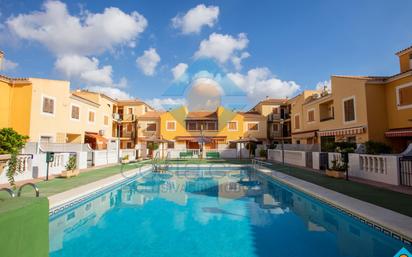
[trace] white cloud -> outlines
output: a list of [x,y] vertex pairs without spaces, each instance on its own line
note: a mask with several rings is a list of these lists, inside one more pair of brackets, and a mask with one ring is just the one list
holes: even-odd
[[180,63],[175,66],[175,67],[171,69],[171,71],[173,75],[174,80],[176,80],[180,78],[186,71],[188,67],[189,66],[185,63]]
[[238,73],[229,73],[228,76],[231,80],[243,90],[245,91],[249,99],[253,102],[259,101],[266,98],[266,96],[273,98],[279,98],[292,97],[301,87],[293,81],[283,81],[277,78],[272,74],[268,68],[256,68],[248,71],[246,75]]
[[316,86],[316,90],[324,90],[326,88],[327,91],[330,92],[332,91],[331,84],[331,80],[325,80],[327,81],[322,81],[318,82]]
[[34,12],[27,14],[20,14],[14,17],[10,17],[6,22],[8,29],[20,38],[28,40],[36,41],[44,45],[51,51],[57,55],[73,54],[86,55],[97,54],[114,48],[115,46],[124,45],[133,47],[136,43],[138,36],[144,31],[147,26],[147,20],[137,12],[127,14],[117,8],[113,7],[105,8],[102,13],[92,13],[86,10],[79,16],[74,16],[69,13],[66,4],[59,1],[46,1],[43,5],[43,10]]
[[186,105],[186,100],[183,98],[174,99],[172,98],[152,98],[154,99],[149,99],[145,100],[145,102],[154,108],[158,110],[164,110],[170,108],[176,108],[182,105]]
[[249,41],[245,33],[239,33],[237,38],[233,37],[230,35],[226,35],[214,33],[209,36],[209,38],[201,41],[199,48],[195,54],[195,58],[212,58],[218,61],[223,64],[230,59],[237,69],[241,67],[241,60],[250,56],[247,52],[242,51],[248,46]]
[[231,59],[232,62],[236,70],[241,70],[242,66],[241,62],[242,60],[247,58],[251,56],[250,55],[248,52],[244,52],[239,56],[233,56]]
[[12,61],[5,58],[3,58],[3,63],[0,63],[1,67],[0,66],[0,70],[6,71],[10,71],[16,69],[18,67],[18,63]]
[[115,99],[131,99],[132,97],[127,93],[118,88],[109,87],[95,86],[90,86],[85,88],[91,91],[103,93]]
[[218,20],[219,12],[219,7],[215,6],[210,6],[206,7],[204,4],[200,4],[195,7],[189,10],[186,14],[182,15],[180,14],[172,19],[172,26],[181,30],[183,34],[198,33],[200,32],[203,26],[213,27]]
[[150,48],[150,49],[144,51],[144,54],[136,59],[136,62],[138,66],[145,75],[149,76],[153,76],[155,72],[157,66],[161,59],[154,48]]
[[57,59],[55,63],[55,69],[62,74],[67,78],[72,79],[76,79],[76,78],[90,86],[92,85],[109,86],[115,86],[113,82],[112,75],[112,66],[108,65],[99,68],[99,61],[96,57],[90,58],[84,56],[74,55],[65,55]]

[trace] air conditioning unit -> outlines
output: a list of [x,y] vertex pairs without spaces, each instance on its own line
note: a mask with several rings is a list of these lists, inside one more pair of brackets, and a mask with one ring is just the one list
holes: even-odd
[[99,134],[100,136],[104,136],[105,132],[105,130],[101,129],[103,130],[99,130]]
[[313,99],[317,99],[321,97],[320,96],[318,93],[316,93],[312,95]]

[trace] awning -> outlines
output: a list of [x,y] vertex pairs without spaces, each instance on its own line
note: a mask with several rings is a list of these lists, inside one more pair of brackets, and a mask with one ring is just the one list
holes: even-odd
[[392,130],[385,132],[385,136],[388,137],[412,137],[412,128],[407,128],[409,129],[400,129]]
[[[188,141],[186,140],[192,141],[197,139],[201,136],[178,136],[174,139],[176,139],[176,141]],[[211,140],[224,140],[228,137],[224,136],[211,136],[213,137],[208,136],[204,136],[204,138],[207,138]]]
[[300,133],[293,134],[293,137],[296,139],[302,139],[313,138],[317,135],[316,134],[313,130],[312,132]]
[[363,127],[358,127],[343,129],[331,130],[325,131],[321,131],[317,132],[319,137],[326,136],[338,136],[353,135],[365,133],[366,129],[366,127],[361,126]]
[[86,132],[85,135],[86,137],[90,137],[96,140],[97,143],[107,143],[108,140],[104,137],[96,133],[92,133]]

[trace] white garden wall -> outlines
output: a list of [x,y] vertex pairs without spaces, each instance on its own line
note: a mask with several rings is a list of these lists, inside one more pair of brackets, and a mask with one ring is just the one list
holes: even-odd
[[398,166],[399,157],[394,155],[383,155],[349,154],[349,175],[352,177],[356,177],[360,178],[394,185],[400,185],[399,174],[399,164]]

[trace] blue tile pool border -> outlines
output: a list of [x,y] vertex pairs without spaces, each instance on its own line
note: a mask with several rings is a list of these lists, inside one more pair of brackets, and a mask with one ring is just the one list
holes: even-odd
[[89,194],[82,196],[73,200],[57,206],[49,210],[49,220],[53,220],[63,214],[67,211],[77,208],[77,207],[102,195],[124,185],[131,183],[137,179],[143,177],[152,172],[150,168],[149,170],[136,174],[117,183],[97,189]]

